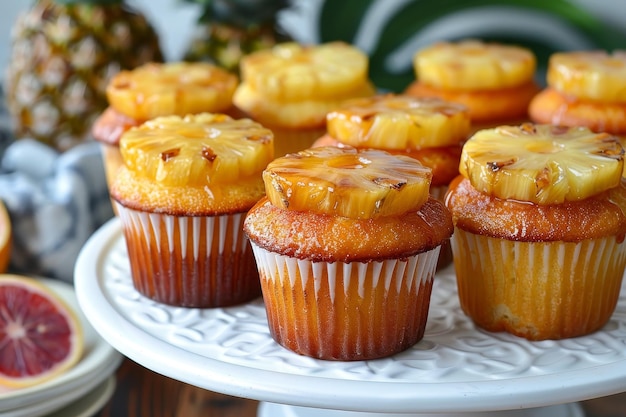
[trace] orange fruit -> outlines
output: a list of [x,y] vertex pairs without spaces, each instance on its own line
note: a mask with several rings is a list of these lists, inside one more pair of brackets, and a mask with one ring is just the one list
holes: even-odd
[[6,271],[8,267],[10,257],[12,236],[12,230],[10,220],[6,208],[0,200],[0,274]]
[[84,347],[82,328],[76,312],[50,288],[34,278],[8,274],[0,274],[0,385],[12,388],[21,388],[31,386],[50,379],[68,370],[80,360]]

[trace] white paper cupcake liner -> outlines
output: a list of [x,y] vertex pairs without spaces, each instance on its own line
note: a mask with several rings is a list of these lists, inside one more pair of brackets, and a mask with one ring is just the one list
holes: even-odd
[[439,248],[405,259],[365,262],[315,262],[289,257],[268,251],[252,243],[253,249],[259,270],[270,329],[275,340],[286,348],[301,354],[323,359],[340,360],[363,360],[392,355],[417,343],[423,336],[438,256]]
[[618,242],[614,236],[577,242],[520,242],[481,236],[456,229],[451,241],[461,304],[465,312],[480,326],[493,331],[505,330],[529,339],[557,339],[587,334],[603,326],[609,319],[616,306],[626,263],[626,241]]
[[116,202],[117,211],[123,226],[134,284],[137,290],[147,297],[166,304],[188,307],[212,307],[232,305],[247,301],[260,295],[258,273],[249,242],[242,229],[245,213],[200,217],[188,217],[146,212],[130,209]]

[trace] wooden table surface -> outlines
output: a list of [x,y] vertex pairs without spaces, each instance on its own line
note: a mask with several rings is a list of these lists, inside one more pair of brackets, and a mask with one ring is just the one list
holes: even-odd
[[[96,417],[236,417],[256,417],[258,405],[256,401],[229,396],[209,391],[168,378],[147,369],[126,358],[117,372],[117,385],[114,395],[107,404]],[[587,417],[626,417],[626,393],[581,402]]]

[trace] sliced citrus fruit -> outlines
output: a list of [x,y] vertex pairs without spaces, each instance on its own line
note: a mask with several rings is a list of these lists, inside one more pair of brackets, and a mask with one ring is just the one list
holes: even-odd
[[81,358],[84,345],[82,327],[75,311],[50,288],[33,278],[8,274],[0,274],[0,386],[19,388],[31,386],[50,379],[63,373],[76,364]]
[[4,273],[8,267],[10,257],[12,236],[12,230],[10,220],[6,208],[0,200],[0,273]]

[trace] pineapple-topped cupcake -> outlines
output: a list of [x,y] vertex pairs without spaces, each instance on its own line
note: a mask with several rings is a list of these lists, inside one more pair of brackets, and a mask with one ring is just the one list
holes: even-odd
[[[340,107],[327,114],[327,133],[315,142],[312,146],[349,146],[361,149],[381,149],[393,154],[402,154],[416,159],[432,171],[430,195],[442,201],[450,182],[457,176],[462,146],[470,134],[471,122],[468,109],[461,104],[448,102],[435,97],[415,97],[407,95],[382,94],[376,96],[350,100]],[[448,240],[442,244],[439,257],[438,268],[443,268],[451,262],[452,256]]]
[[604,51],[573,51],[556,53],[550,57],[547,74],[547,86],[530,102],[529,111],[531,119],[538,123],[548,123],[567,126],[585,126],[597,132],[605,132],[619,136],[625,144],[626,137],[626,51],[615,51],[611,53]]
[[299,354],[330,360],[363,360],[392,355],[410,347],[423,337],[439,249],[452,233],[451,217],[441,202],[429,196],[431,170],[412,158],[377,150],[331,147],[317,147],[274,159],[263,173],[267,196],[250,210],[244,222],[244,231],[249,236],[257,262],[271,334],[279,344]]
[[437,97],[453,102],[464,104],[469,110],[475,130],[487,127],[493,127],[500,124],[517,124],[528,119],[528,104],[539,90],[534,78],[536,67],[536,59],[531,50],[519,46],[485,42],[471,39],[455,42],[439,42],[418,51],[414,56],[414,67],[417,79],[405,89],[407,94],[422,97]]
[[232,109],[232,98],[239,79],[225,70],[207,63],[168,62],[170,63],[149,63],[130,70],[119,72],[108,84],[106,90],[109,106],[96,121],[92,130],[94,136],[102,145],[107,178],[109,185],[122,162],[119,150],[119,140],[123,133],[131,127],[139,125],[148,120],[158,117],[174,115],[181,116],[206,112],[215,113],[224,113]]
[[124,133],[120,141],[120,148],[124,163],[110,188],[124,231],[134,285],[141,294],[162,303],[185,307],[213,307],[237,304],[257,297],[260,293],[258,275],[251,249],[242,229],[244,215],[264,194],[262,171],[273,158],[273,136],[271,131],[247,119],[235,120],[226,115],[202,113],[183,117],[173,116],[155,118]]
[[452,213],[455,228],[452,243],[461,307],[478,326],[491,331],[506,331],[531,340],[558,339],[586,335],[602,327],[609,319],[616,305],[626,262],[626,186],[621,178],[624,151],[617,138],[605,133],[595,133],[584,127],[567,127],[526,123],[519,126],[504,126],[479,131],[464,144],[460,166],[461,175],[451,184],[445,203]]
[[307,148],[326,131],[326,114],[349,99],[374,95],[375,89],[368,77],[369,61],[367,55],[354,46],[341,42],[334,42],[318,45],[303,45],[293,42],[276,44],[273,48],[252,53],[241,60],[241,83],[236,90],[233,100],[236,106],[255,120],[272,129],[276,136],[276,151],[278,156]]

